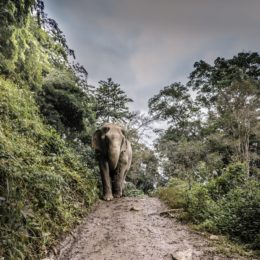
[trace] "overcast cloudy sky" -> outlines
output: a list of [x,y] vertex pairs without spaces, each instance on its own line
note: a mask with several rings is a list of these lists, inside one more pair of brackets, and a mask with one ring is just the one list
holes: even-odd
[[89,83],[97,86],[98,81],[112,77],[115,82],[120,83],[122,88],[135,102],[131,105],[132,109],[147,111],[147,100],[165,86],[177,81],[186,82],[187,77],[192,70],[194,62],[202,59],[211,62],[218,56],[231,57],[241,51],[259,51],[260,43],[260,0],[73,0],[45,0],[46,11],[50,17],[55,19],[66,36],[70,48],[75,50],[78,61],[84,65],[89,73]]

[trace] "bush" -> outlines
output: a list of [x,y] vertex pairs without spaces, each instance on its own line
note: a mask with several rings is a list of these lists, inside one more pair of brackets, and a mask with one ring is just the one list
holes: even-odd
[[241,163],[237,163],[231,164],[227,166],[228,167],[222,170],[222,174],[216,178],[210,181],[207,185],[207,190],[208,190],[211,197],[215,200],[217,200],[221,198],[230,191],[238,186],[240,186],[245,182],[247,177],[246,174],[246,169],[245,164]]
[[260,249],[260,183],[252,180],[253,181],[248,181],[241,187],[236,188],[232,190],[225,196],[219,201],[219,206],[221,210],[218,213],[215,218],[215,222],[218,229],[220,233],[227,234],[233,239],[249,244],[252,248],[256,249]]
[[187,206],[187,196],[188,184],[184,181],[181,180],[177,178],[171,178],[168,183],[166,187],[162,187],[158,188],[155,194],[168,205],[172,208],[176,209],[177,208],[186,208]]
[[127,182],[123,191],[123,196],[128,197],[135,197],[144,196],[144,192],[141,190],[137,189],[135,185],[133,183],[129,182]]
[[230,239],[248,244],[249,248],[260,249],[260,184],[258,181],[247,179],[245,172],[244,164],[239,163],[235,163],[230,165],[222,171],[222,175],[205,184],[194,183],[188,190],[188,182],[177,179],[170,179],[167,187],[158,189],[156,194],[172,208],[183,208],[185,213],[185,218],[198,225],[202,229],[211,232],[229,236]]
[[190,219],[195,223],[198,224],[203,222],[212,217],[215,213],[217,209],[217,207],[216,203],[212,200],[206,187],[200,184],[194,184],[191,189],[187,191],[187,204],[185,209],[188,213],[190,215]]

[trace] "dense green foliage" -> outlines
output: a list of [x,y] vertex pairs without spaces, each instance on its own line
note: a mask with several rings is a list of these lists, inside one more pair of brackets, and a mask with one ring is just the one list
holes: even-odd
[[95,200],[97,192],[93,174],[82,162],[73,149],[68,147],[52,127],[44,125],[35,102],[33,93],[25,86],[19,86],[0,78],[0,118],[1,122],[0,133],[0,231],[0,254],[10,259],[22,259],[26,257],[34,259],[41,255],[62,233],[68,231]]
[[131,182],[139,189],[146,193],[147,193],[151,192],[154,188],[155,183],[157,182],[159,177],[158,170],[158,160],[155,155],[153,151],[141,142],[136,142],[136,140],[132,138],[133,157],[132,161],[131,169],[126,179]]
[[245,164],[233,164],[222,170],[222,175],[208,182],[207,184],[195,183],[189,188],[189,182],[171,177],[167,187],[158,188],[157,195],[171,207],[176,209],[183,208],[184,212],[178,216],[182,220],[188,220],[198,225],[202,229],[217,234],[221,234],[228,235],[232,240],[245,243],[251,248],[255,249],[259,249],[260,239],[260,182],[253,180],[247,180]]
[[0,6],[1,11],[0,18],[0,73],[9,77],[18,82],[25,82],[33,89],[37,89],[41,87],[41,82],[43,78],[53,66],[57,66],[62,67],[67,65],[67,51],[57,37],[50,37],[50,34],[39,26],[37,18],[31,15],[31,10],[38,9],[36,1],[19,1],[7,0],[5,1],[1,1]]
[[37,94],[37,100],[40,106],[41,112],[44,116],[47,122],[55,127],[60,133],[65,134],[67,138],[72,139],[78,138],[85,143],[89,143],[90,141],[89,137],[94,128],[92,127],[95,123],[95,118],[92,107],[94,102],[92,96],[88,93],[84,92],[84,88],[79,88],[77,84],[77,79],[71,70],[59,71],[55,70],[50,72],[43,82],[42,89]]
[[260,89],[260,58],[258,53],[239,53],[231,59],[217,58],[212,65],[202,61],[195,63],[194,70],[189,76],[190,81],[185,85],[174,83],[166,87],[149,100],[150,112],[154,119],[168,121],[168,128],[162,132],[156,142],[156,149],[161,159],[162,176],[169,180],[167,187],[158,189],[158,195],[173,208],[183,208],[184,212],[180,217],[188,220],[211,232],[228,235],[231,239],[248,244],[251,248],[259,249],[260,225],[260,165],[259,142],[260,138],[259,125]]
[[127,182],[123,191],[123,196],[128,197],[140,197],[144,195],[144,192],[140,189],[139,189],[131,182]]
[[[82,65],[68,63],[68,54],[75,54],[68,47],[65,39],[56,22],[45,15],[43,1],[15,1],[7,0],[0,2],[0,141],[0,255],[8,259],[40,259],[62,234],[69,231],[87,211],[92,203],[96,200],[98,193],[95,166],[91,149],[89,145],[92,132],[95,126],[95,113],[92,108],[94,103],[92,94],[86,83],[87,72]],[[44,25],[45,30],[40,27]]]
[[[190,80],[186,86],[179,83],[174,83],[166,87],[158,94],[149,100],[150,113],[155,119],[166,120],[170,126],[161,135],[156,144],[160,156],[164,158],[164,174],[170,176],[183,176],[184,172],[196,179],[204,179],[220,173],[222,168],[230,163],[239,161],[246,164],[248,176],[259,176],[259,139],[260,135],[259,128],[260,84],[259,80],[260,72],[260,56],[256,53],[240,53],[231,59],[217,58],[212,66],[203,61],[195,63],[195,69],[190,75]],[[206,175],[197,175],[201,172],[201,167],[205,167]],[[194,91],[192,95],[190,90]]]

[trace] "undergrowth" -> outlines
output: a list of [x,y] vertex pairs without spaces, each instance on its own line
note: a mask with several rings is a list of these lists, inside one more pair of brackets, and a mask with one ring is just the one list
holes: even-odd
[[127,182],[123,191],[123,196],[126,197],[140,197],[144,196],[144,192],[136,187],[132,182]]
[[0,84],[0,185],[0,255],[8,259],[38,259],[44,255],[49,247],[54,244],[58,237],[72,228],[95,200],[98,192],[95,178],[91,171],[84,166],[80,157],[57,133],[53,128],[44,124],[41,118],[32,92],[25,86],[18,86],[0,77]]
[[183,212],[178,216],[180,220],[184,220],[195,224],[199,230],[203,230],[212,233],[220,235],[224,235],[234,242],[240,244],[248,249],[253,250],[258,253],[260,249],[260,182],[246,176],[245,166],[240,163],[234,163],[223,169],[222,175],[217,177],[206,183],[193,183],[190,188],[186,181],[175,178],[171,179],[167,187],[159,188],[156,193],[158,197],[168,204],[172,208],[183,208]]

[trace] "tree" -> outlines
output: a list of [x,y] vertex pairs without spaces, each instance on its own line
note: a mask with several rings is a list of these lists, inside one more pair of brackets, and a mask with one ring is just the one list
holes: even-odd
[[133,158],[131,168],[126,180],[131,182],[139,189],[146,193],[154,189],[160,180],[161,176],[159,175],[158,164],[158,159],[153,149],[149,148],[146,142],[152,129],[152,125],[153,119],[149,116],[142,114],[139,112],[133,112],[126,124],[127,133],[128,137],[131,141],[133,152]]
[[[256,53],[239,53],[231,59],[218,58],[214,61],[214,65],[210,65],[203,61],[197,62],[194,64],[195,69],[190,75],[190,79],[188,86],[192,87],[197,93],[197,101],[203,108],[208,110],[209,120],[207,121],[211,124],[214,123],[216,127],[216,131],[223,131],[226,137],[232,140],[232,148],[234,160],[246,163],[249,176],[250,166],[256,164],[255,159],[259,161],[259,157],[254,151],[253,146],[259,146],[259,141],[257,142],[255,137],[259,135],[259,117],[260,95],[260,56]],[[253,161],[250,157],[255,158]]]
[[41,112],[44,116],[47,122],[52,125],[63,135],[72,140],[76,138],[84,142],[89,141],[93,126],[95,122],[93,107],[94,101],[92,96],[87,93],[84,89],[77,85],[77,79],[72,70],[53,70],[44,80],[42,89],[38,94],[37,99]]
[[141,143],[132,143],[133,151],[133,158],[132,163],[129,174],[127,176],[127,181],[134,183],[137,188],[144,191],[146,193],[153,190],[158,182],[159,182],[160,176],[158,172],[158,159],[155,155],[154,151],[145,145]]
[[[192,175],[197,179],[198,171],[202,170],[201,165],[205,165],[208,177],[222,173],[222,168],[233,162],[240,162],[245,163],[248,175],[258,176],[260,167],[259,148],[259,131],[260,81],[260,56],[256,53],[239,53],[231,59],[217,58],[212,66],[203,60],[194,64],[195,69],[190,75],[190,80],[186,86],[179,83],[174,83],[166,87],[149,100],[150,113],[154,119],[164,120],[168,121],[168,128],[162,132],[156,144],[157,151],[160,155],[165,175],[183,177]],[[205,174],[201,172],[200,177]]]
[[154,119],[159,119],[166,120],[171,123],[176,125],[181,123],[189,118],[190,114],[191,106],[192,103],[188,91],[187,87],[178,82],[179,83],[174,83],[169,86],[164,87],[160,92],[160,93],[156,95],[148,101],[149,110]]
[[[51,247],[56,238],[75,224],[97,197],[97,187],[94,175],[95,169],[94,155],[91,150],[90,143],[91,128],[95,128],[95,114],[92,109],[93,97],[88,95],[88,90],[86,82],[87,72],[82,66],[72,67],[67,58],[66,40],[61,31],[57,28],[56,35],[42,28],[43,24],[38,22],[45,17],[43,0],[1,0],[0,5],[0,118],[1,123],[0,132],[0,231],[0,255],[6,259],[38,259],[43,258],[47,247]],[[59,132],[55,131],[54,126]]]
[[95,94],[96,98],[96,115],[97,119],[100,123],[109,122],[114,122],[118,121],[125,122],[125,120],[130,118],[131,114],[127,105],[128,102],[133,102],[133,100],[127,97],[124,91],[120,89],[120,84],[114,83],[112,79],[108,77],[108,81],[99,81],[99,86],[96,90]]
[[[19,45],[25,45],[23,37],[21,37],[21,34],[17,38],[16,36],[21,28],[26,25],[26,21],[29,19],[29,15],[31,8],[35,5],[35,0],[16,1],[12,0],[6,0],[4,1],[0,1],[0,62],[0,73],[2,74],[9,75],[11,71],[15,69],[15,63],[14,59],[17,53],[17,48],[20,47]],[[23,39],[23,44],[21,44],[21,38]]]
[[189,93],[189,89],[185,86],[178,82],[177,82],[163,88],[160,93],[156,95],[148,101],[149,111],[150,115],[156,120],[166,120],[170,126],[167,130],[167,135],[172,137],[170,138],[172,139],[178,140],[185,135],[185,138],[195,138],[198,134],[198,130],[200,127],[197,111],[198,110]]

